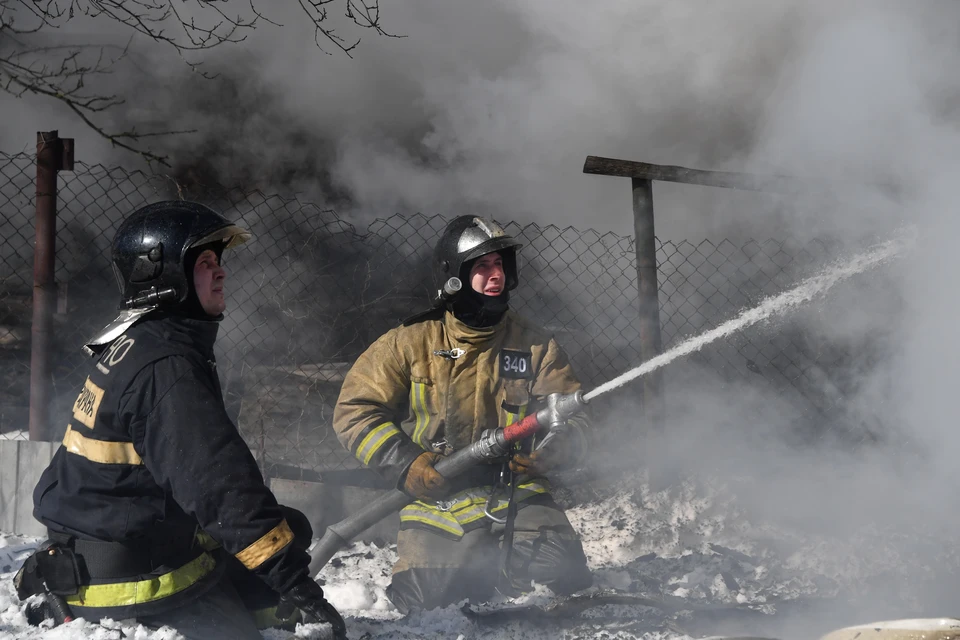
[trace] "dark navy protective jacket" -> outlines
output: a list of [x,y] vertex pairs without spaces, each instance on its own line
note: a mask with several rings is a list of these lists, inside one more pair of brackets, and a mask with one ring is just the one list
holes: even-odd
[[[104,350],[93,367],[74,406],[63,444],[42,476],[34,492],[34,515],[53,532],[88,540],[123,543],[132,548],[169,545],[171,540],[191,539],[201,529],[280,594],[306,575],[310,556],[292,544],[293,536],[249,449],[225,411],[213,351],[219,323],[162,315],[141,320]],[[189,576],[176,576],[153,588],[154,597],[197,581],[203,572],[194,561]],[[94,600],[95,590],[79,596],[87,604]],[[131,588],[134,593],[145,591],[143,585]],[[101,605],[110,608],[109,598]]]

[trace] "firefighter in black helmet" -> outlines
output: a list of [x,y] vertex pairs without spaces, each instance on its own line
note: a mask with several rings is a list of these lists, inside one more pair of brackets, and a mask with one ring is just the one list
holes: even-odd
[[581,388],[565,355],[551,335],[509,310],[509,294],[519,284],[518,242],[493,221],[475,216],[461,216],[448,224],[434,252],[434,306],[382,336],[362,354],[346,376],[334,414],[334,427],[341,441],[358,459],[417,500],[401,510],[397,560],[388,594],[400,611],[444,606],[465,598],[488,599],[496,589],[509,596],[525,592],[534,581],[562,594],[588,587],[592,582],[580,541],[560,507],[551,499],[546,474],[575,462],[582,453],[586,416],[579,413],[551,440],[541,433],[506,460],[479,467],[448,481],[433,468],[439,458],[474,443],[484,430],[505,426],[535,411],[550,393],[571,393]]
[[176,201],[155,203],[139,209],[122,223],[113,242],[113,267],[121,293],[120,316],[83,347],[96,358],[73,409],[64,440],[34,491],[34,516],[48,528],[49,540],[26,562],[15,580],[21,597],[44,592],[59,598],[73,617],[134,619],[149,627],[172,626],[188,638],[261,639],[250,605],[276,605],[331,624],[337,638],[346,638],[343,620],[308,573],[310,525],[300,512],[279,506],[266,485],[249,449],[226,414],[212,350],[225,306],[222,251],[247,241],[250,234],[203,205]]

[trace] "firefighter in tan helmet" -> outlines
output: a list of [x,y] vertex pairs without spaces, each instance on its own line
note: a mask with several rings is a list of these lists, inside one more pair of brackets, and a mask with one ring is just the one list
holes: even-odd
[[[544,474],[575,462],[584,451],[585,415],[579,414],[548,440],[542,433],[522,445],[509,459],[476,467],[464,475],[447,481],[433,467],[437,460],[476,441],[484,430],[505,426],[536,410],[548,393],[571,393],[581,388],[564,353],[550,335],[509,309],[509,294],[518,284],[518,243],[493,221],[475,216],[460,216],[447,225],[434,252],[434,277],[438,293],[433,307],[383,335],[361,355],[345,378],[333,420],[340,441],[365,465],[417,500],[401,510],[397,561],[388,595],[401,612],[445,606],[463,599],[487,600],[497,591],[510,596],[529,590],[534,581],[564,595],[590,586],[592,581],[580,541],[560,507],[552,500]],[[444,286],[455,276],[463,287]]]

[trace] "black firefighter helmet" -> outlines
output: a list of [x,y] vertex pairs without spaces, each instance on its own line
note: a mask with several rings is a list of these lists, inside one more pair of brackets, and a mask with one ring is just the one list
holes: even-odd
[[235,225],[211,209],[198,203],[182,201],[163,201],[142,207],[126,219],[119,228],[113,242],[112,259],[113,268],[121,295],[121,308],[127,309],[161,305],[172,308],[185,302],[189,291],[189,276],[184,260],[189,248],[219,242],[224,249],[244,243],[251,237],[249,232]]
[[138,209],[121,224],[114,238],[112,250],[112,265],[121,296],[120,315],[84,344],[84,352],[95,356],[142,317],[159,308],[175,310],[186,304],[191,287],[192,272],[188,274],[184,259],[191,248],[212,244],[221,250],[247,242],[251,234],[204,205],[183,201],[165,201],[151,204]]
[[507,292],[518,286],[518,259],[517,250],[523,245],[506,233],[502,227],[494,221],[477,216],[465,215],[452,220],[444,230],[435,248],[434,257],[434,302],[442,298],[452,298],[448,289],[446,297],[442,293],[450,277],[460,278],[463,287],[469,287],[469,271],[466,266],[480,256],[496,251],[502,256]]

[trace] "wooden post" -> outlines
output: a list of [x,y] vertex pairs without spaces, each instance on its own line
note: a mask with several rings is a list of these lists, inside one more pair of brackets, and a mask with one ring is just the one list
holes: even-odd
[[[773,175],[765,176],[742,173],[700,170],[677,166],[667,166],[634,161],[592,156],[586,156],[583,173],[631,178],[635,239],[636,262],[638,277],[640,351],[642,360],[646,361],[658,355],[662,350],[659,304],[652,182],[658,180],[725,188],[781,193],[797,193],[811,189],[811,184],[792,177]],[[642,379],[644,413],[649,423],[656,427],[661,425],[664,417],[662,373],[656,370]]]
[[[650,360],[662,351],[660,315],[652,181],[647,179],[632,178],[632,198],[634,222],[636,263],[638,281],[639,327],[640,352],[642,361]],[[653,428],[659,428],[662,424],[664,414],[662,396],[662,373],[656,370],[641,379],[644,415]]]

